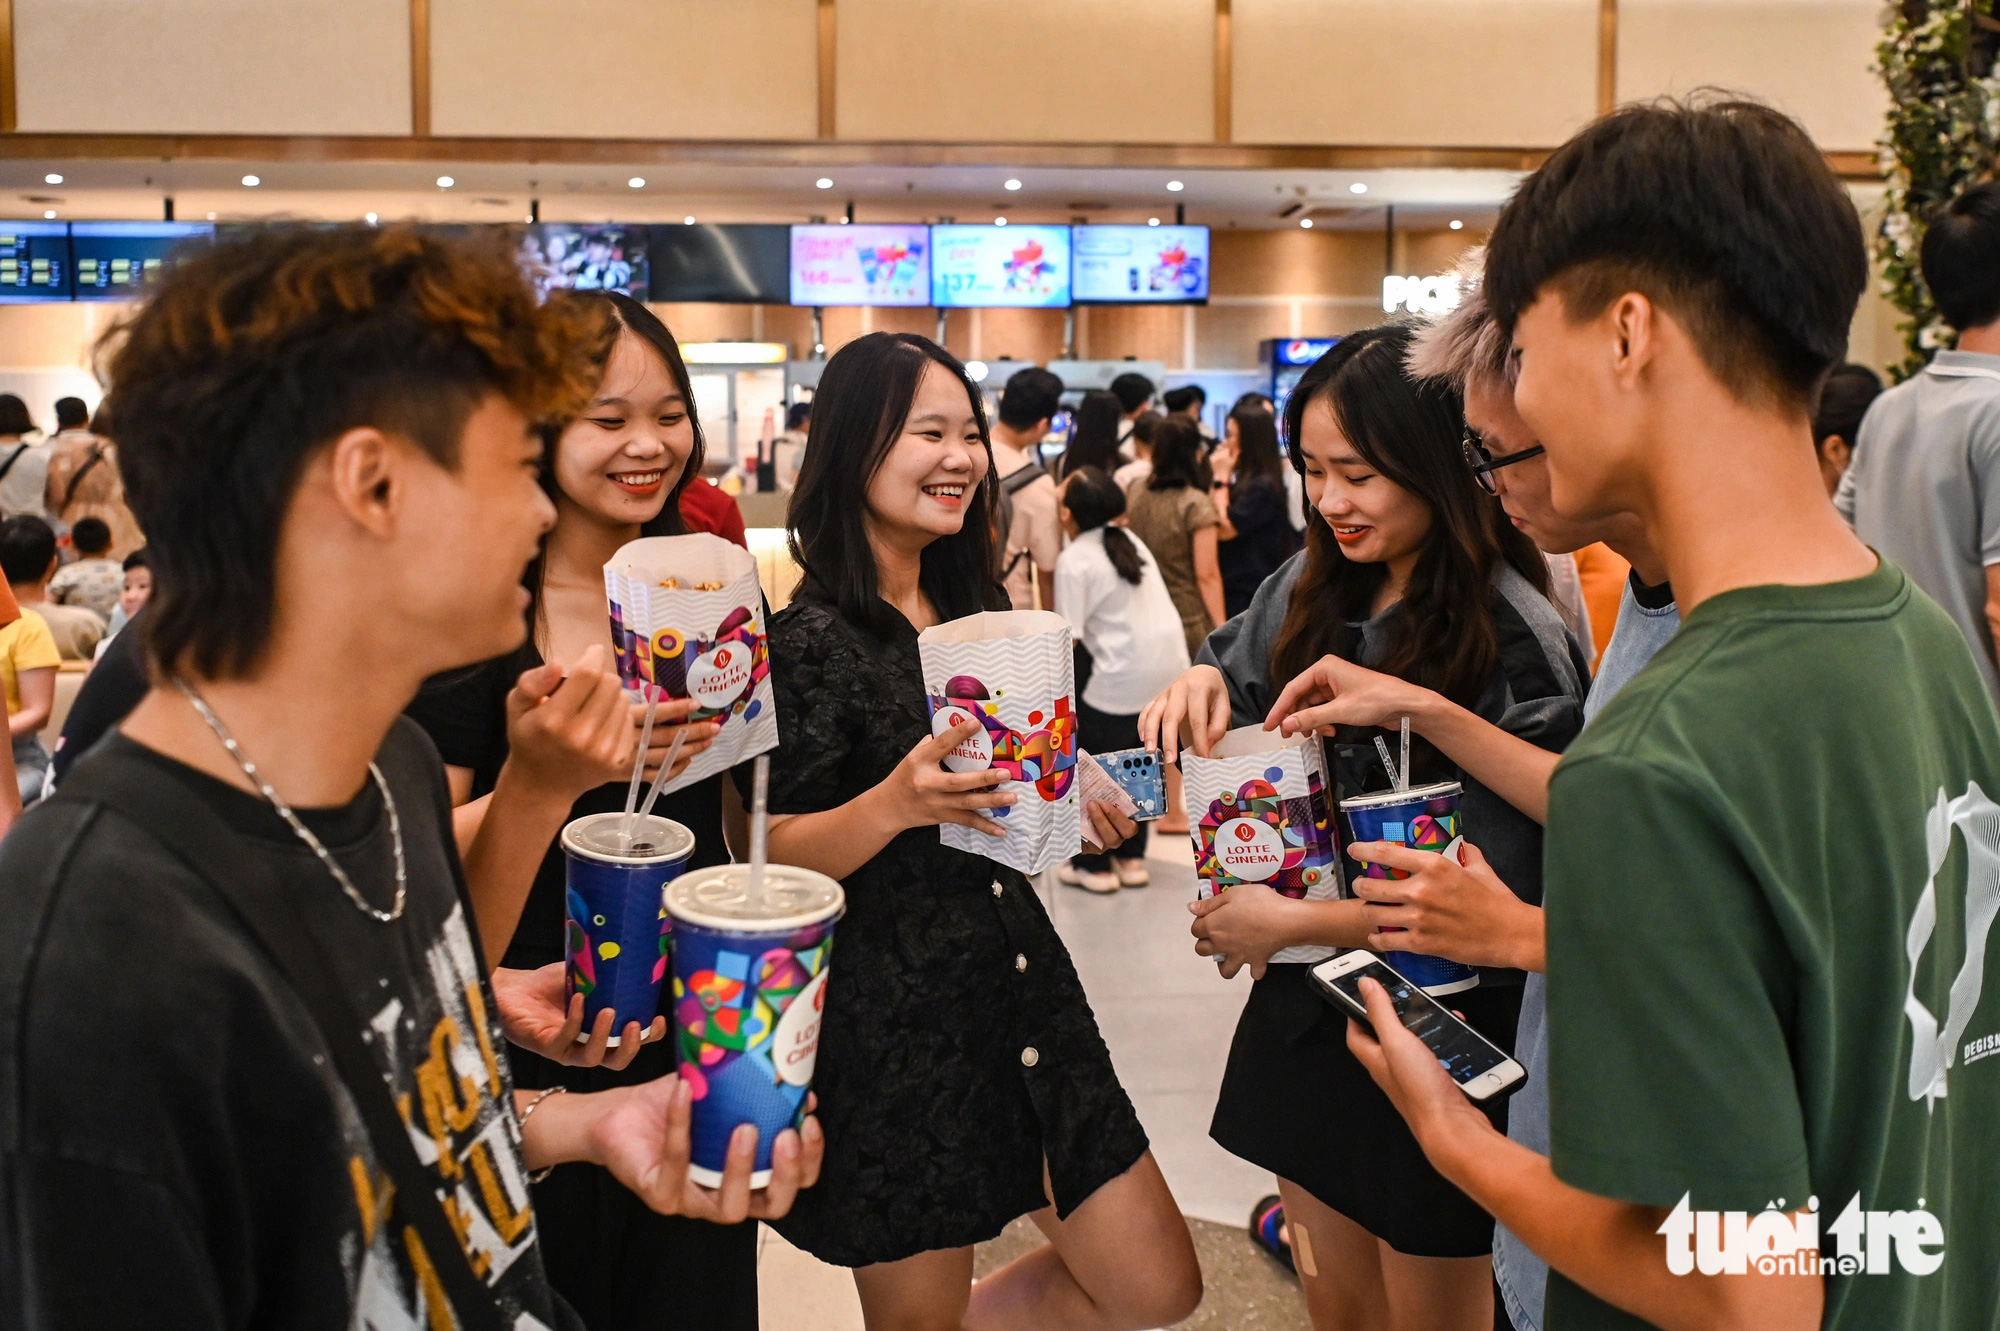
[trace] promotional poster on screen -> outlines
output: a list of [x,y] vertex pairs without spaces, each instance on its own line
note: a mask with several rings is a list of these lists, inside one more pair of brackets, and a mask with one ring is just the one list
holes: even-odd
[[795,306],[923,306],[931,302],[931,228],[924,225],[823,225],[796,225],[791,228],[790,303]]
[[1071,228],[1060,225],[940,225],[932,228],[932,305],[939,307],[1065,307],[1071,304]]
[[1209,228],[1202,226],[1091,225],[1073,228],[1073,298],[1078,303],[1198,303],[1207,301],[1209,284]]
[[543,223],[527,226],[521,235],[520,254],[522,264],[544,292],[553,288],[617,291],[641,301],[648,299],[650,280],[646,246],[647,232],[644,225]]

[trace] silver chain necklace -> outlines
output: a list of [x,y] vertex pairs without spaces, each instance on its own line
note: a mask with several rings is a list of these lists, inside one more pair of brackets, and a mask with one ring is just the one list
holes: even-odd
[[376,764],[370,761],[368,769],[385,802],[391,830],[395,865],[396,890],[393,908],[386,912],[373,907],[321,842],[266,781],[255,764],[249,760],[222,721],[186,681],[176,676],[174,681],[240,767],[296,835],[314,852],[355,907],[380,923],[397,921],[405,909],[407,884],[405,854],[397,807],[389,786]]

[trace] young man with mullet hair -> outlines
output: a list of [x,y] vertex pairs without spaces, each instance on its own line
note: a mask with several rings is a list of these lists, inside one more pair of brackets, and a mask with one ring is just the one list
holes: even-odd
[[[782,1212],[819,1166],[817,1126],[778,1137],[768,1191],[750,1191],[752,1132],[738,1132],[719,1192],[688,1180],[689,1091],[673,1077],[596,1094],[517,1095],[511,1087],[437,751],[402,711],[425,677],[508,652],[524,635],[522,572],[554,514],[536,479],[544,451],[532,425],[580,402],[591,377],[589,334],[564,307],[539,305],[503,240],[458,241],[395,228],[273,232],[220,248],[180,268],[127,327],[110,361],[129,493],[149,535],[156,585],[146,616],[153,689],[0,846],[0,1066],[0,1325],[58,1329],[172,1325],[537,1331],[572,1324],[543,1275],[528,1172],[575,1159],[598,1162],[659,1211],[728,1220]],[[544,710],[600,683],[584,669],[550,690]]]
[[2000,1188],[1991,1135],[2000,1115],[2000,1062],[1970,1053],[2000,1022],[1993,1000],[1978,1008],[2000,864],[2000,727],[1956,627],[1901,571],[1857,541],[1826,502],[1809,425],[1818,382],[1840,360],[1867,269],[1856,211],[1802,129],[1767,107],[1734,103],[1629,107],[1585,129],[1524,183],[1491,237],[1484,291],[1520,359],[1514,405],[1546,448],[1553,505],[1575,520],[1636,513],[1670,577],[1685,625],[1573,744],[1552,778],[1545,863],[1552,1159],[1501,1137],[1368,985],[1373,1036],[1352,1027],[1350,1045],[1398,1105],[1436,1166],[1549,1263],[1547,1323],[1551,1328],[1936,1331],[1990,1327],[2000,1299]]

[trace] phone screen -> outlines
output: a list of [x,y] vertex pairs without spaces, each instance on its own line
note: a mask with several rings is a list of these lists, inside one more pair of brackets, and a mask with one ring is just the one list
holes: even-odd
[[1383,986],[1405,1026],[1418,1036],[1437,1057],[1456,1083],[1464,1084],[1506,1061],[1506,1055],[1459,1020],[1430,996],[1381,961],[1372,961],[1367,965],[1329,981],[1358,1006],[1366,1008],[1358,983],[1365,975]]

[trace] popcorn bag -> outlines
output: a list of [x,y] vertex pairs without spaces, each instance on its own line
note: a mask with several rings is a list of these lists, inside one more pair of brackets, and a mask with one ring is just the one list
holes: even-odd
[[755,560],[746,550],[710,533],[642,538],[623,545],[604,568],[613,640],[620,680],[643,700],[692,697],[698,704],[691,721],[716,721],[720,727],[714,743],[663,789],[666,794],[689,786],[779,744],[760,588]]
[[[1330,815],[1329,778],[1317,736],[1286,737],[1254,725],[1229,731],[1205,759],[1184,748],[1180,756],[1196,860],[1198,898],[1205,899],[1242,882],[1260,882],[1291,898],[1321,900],[1339,897],[1338,842]],[[1285,948],[1272,956],[1275,962],[1321,959],[1324,948]]]
[[961,744],[944,762],[949,770],[965,772],[1001,766],[1011,779],[997,788],[1017,794],[1016,805],[988,810],[1006,829],[1004,840],[958,824],[941,824],[941,841],[949,847],[987,856],[1031,875],[1079,852],[1082,843],[1081,812],[1077,788],[1072,637],[1067,621],[1049,610],[978,613],[926,629],[919,637],[919,653],[934,735],[944,733],[969,718],[980,720],[984,732]]

